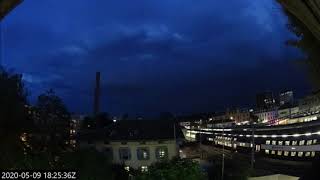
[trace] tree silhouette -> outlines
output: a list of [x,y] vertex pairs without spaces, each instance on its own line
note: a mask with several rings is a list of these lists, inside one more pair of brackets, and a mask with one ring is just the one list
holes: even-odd
[[0,67],[0,148],[0,163],[0,167],[10,167],[23,153],[23,145],[20,139],[20,135],[26,132],[30,132],[30,126],[32,123],[28,117],[27,108],[27,101],[26,99],[27,95],[26,90],[22,81],[22,76],[18,74],[8,72],[4,69]]
[[[282,5],[284,13],[287,15],[289,21],[288,25],[288,29],[296,35],[297,39],[292,39],[287,41],[287,45],[295,47],[301,50],[304,54],[304,60],[299,62],[307,67],[310,78],[314,85],[316,89],[320,89],[320,39],[317,38],[316,35],[320,35],[320,32],[315,29],[320,29],[320,21],[316,19],[312,21],[309,20],[308,22],[313,22],[312,24],[313,26],[302,21],[303,17],[307,19],[314,19],[312,14],[320,14],[320,9],[307,8],[310,0],[304,1],[299,1],[277,0]],[[299,12],[305,11],[309,15],[305,14],[299,15],[298,11]],[[296,14],[291,13],[296,11]],[[292,8],[295,7],[295,9]]]
[[37,109],[36,126],[38,131],[35,132],[35,139],[36,143],[34,144],[38,150],[42,151],[43,150],[52,152],[56,153],[62,150],[66,150],[69,146],[68,144],[70,139],[70,125],[71,119],[70,114],[62,100],[56,95],[53,90],[50,90],[45,93],[40,95],[37,102],[36,109]]

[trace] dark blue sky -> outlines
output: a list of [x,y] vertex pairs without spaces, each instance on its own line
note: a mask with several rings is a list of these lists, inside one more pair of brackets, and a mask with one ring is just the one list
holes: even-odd
[[125,113],[134,114],[151,114],[164,111],[178,112],[182,113],[212,111],[230,106],[249,106],[255,103],[255,93],[269,89],[276,92],[285,89],[292,89],[300,96],[310,89],[305,72],[293,62],[301,56],[298,51],[285,45],[285,41],[294,37],[286,28],[287,19],[282,13],[279,6],[273,0],[231,0],[227,2],[214,0],[141,0],[137,1],[127,0],[26,0],[2,22],[3,33],[4,57],[3,64],[8,68],[24,74],[24,78],[31,93],[30,99],[33,101],[38,94],[52,87],[64,100],[72,112],[91,112],[95,71],[102,71],[102,110],[117,114]]

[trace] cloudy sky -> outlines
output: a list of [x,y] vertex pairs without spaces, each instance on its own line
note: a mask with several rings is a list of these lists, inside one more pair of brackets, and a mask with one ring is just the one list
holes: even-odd
[[93,89],[96,70],[102,72],[102,110],[117,114],[127,113],[132,114],[153,114],[166,111],[181,113],[212,111],[232,106],[246,107],[254,105],[256,92],[270,90],[276,92],[286,89],[293,89],[298,97],[304,95],[310,88],[304,70],[294,62],[302,56],[298,51],[285,45],[285,41],[295,37],[286,29],[287,19],[282,13],[280,7],[272,0],[231,0],[227,2],[219,0],[138,0],[26,0],[18,7],[2,22],[3,34],[3,66],[23,74],[30,93],[30,100],[33,102],[39,93],[52,88],[63,98],[71,111],[81,113],[92,112]]

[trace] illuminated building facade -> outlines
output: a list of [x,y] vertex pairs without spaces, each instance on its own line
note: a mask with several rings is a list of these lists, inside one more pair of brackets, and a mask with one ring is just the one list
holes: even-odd
[[104,129],[100,132],[89,133],[83,132],[80,136],[80,148],[95,148],[99,151],[102,152],[111,159],[113,163],[122,165],[143,171],[147,171],[149,166],[153,163],[163,160],[169,160],[179,155],[178,143],[183,136],[183,134],[179,128],[175,129],[173,122],[162,121],[138,120],[120,120],[110,126],[108,129]]

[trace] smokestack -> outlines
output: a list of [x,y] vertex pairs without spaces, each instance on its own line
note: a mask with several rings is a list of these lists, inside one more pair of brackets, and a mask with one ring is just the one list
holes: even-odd
[[96,82],[94,96],[94,115],[97,115],[99,113],[100,99],[100,72],[96,72]]

